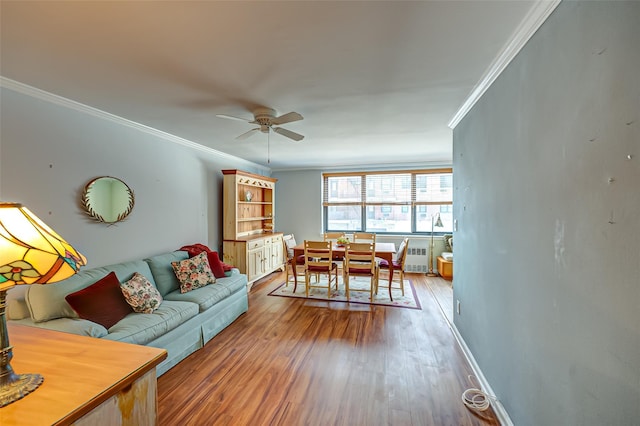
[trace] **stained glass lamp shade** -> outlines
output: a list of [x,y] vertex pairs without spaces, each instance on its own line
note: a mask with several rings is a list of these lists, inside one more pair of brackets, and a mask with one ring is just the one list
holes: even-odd
[[9,363],[13,357],[6,324],[6,292],[16,284],[44,284],[56,282],[72,276],[86,263],[86,258],[21,204],[1,202],[0,207],[0,408],[23,397],[37,388],[44,381],[40,374],[15,374]]

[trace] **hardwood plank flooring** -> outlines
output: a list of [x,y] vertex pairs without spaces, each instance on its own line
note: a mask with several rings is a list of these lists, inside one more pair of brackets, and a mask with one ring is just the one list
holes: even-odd
[[406,274],[413,282],[423,310],[316,301],[271,296],[267,294],[284,281],[284,273],[274,273],[254,285],[249,296],[249,310],[207,344],[158,379],[159,422],[163,425],[499,425],[495,415],[491,410],[479,413],[468,409],[461,402],[461,393],[472,384],[467,377],[472,372],[457,344],[434,294],[447,289],[432,290],[430,283],[448,283],[440,278],[428,278],[421,274]]
[[450,323],[453,323],[453,312],[454,308],[453,295],[452,282],[439,277],[435,278],[426,278],[427,287],[429,288],[441,308],[442,312]]

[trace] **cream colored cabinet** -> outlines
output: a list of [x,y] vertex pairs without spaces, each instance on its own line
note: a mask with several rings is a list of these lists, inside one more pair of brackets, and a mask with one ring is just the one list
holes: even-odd
[[247,271],[246,273],[250,281],[256,277],[259,277],[265,274],[264,259],[264,247],[261,247],[248,250],[247,265]]
[[282,245],[282,234],[273,232],[275,205],[275,187],[276,179],[253,174],[237,170],[223,170],[224,177],[223,236],[223,254],[224,262],[235,266],[243,273],[247,274],[250,288],[253,282],[278,269],[283,268],[284,260]]
[[270,254],[270,264],[271,270],[274,270],[283,267],[284,262],[283,239],[283,234],[277,234],[272,238]]
[[284,252],[282,246],[283,242],[281,233],[274,233],[269,236],[257,236],[247,237],[236,240],[227,240],[223,241],[223,245],[224,261],[235,266],[243,273],[247,274],[249,285],[249,289],[253,282],[278,269],[282,269],[284,264]]

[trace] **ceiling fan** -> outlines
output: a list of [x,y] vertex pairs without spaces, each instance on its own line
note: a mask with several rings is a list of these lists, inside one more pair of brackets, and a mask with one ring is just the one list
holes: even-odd
[[224,114],[217,114],[217,117],[222,118],[248,122],[251,124],[257,124],[259,127],[254,128],[236,137],[239,140],[246,139],[258,131],[268,134],[271,130],[295,141],[300,141],[305,137],[295,132],[279,127],[274,127],[287,123],[303,120],[303,116],[296,112],[290,112],[277,117],[275,115],[275,110],[264,107],[254,109],[253,114],[254,116],[253,120]]

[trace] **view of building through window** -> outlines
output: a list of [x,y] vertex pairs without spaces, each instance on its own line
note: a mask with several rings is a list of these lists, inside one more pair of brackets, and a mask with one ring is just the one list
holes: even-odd
[[452,169],[433,170],[382,172],[328,173],[323,174],[323,208],[324,226],[326,231],[360,231],[382,233],[430,233],[434,222],[439,213],[443,226],[432,229],[437,234],[453,232],[453,215],[452,210],[453,194]]

